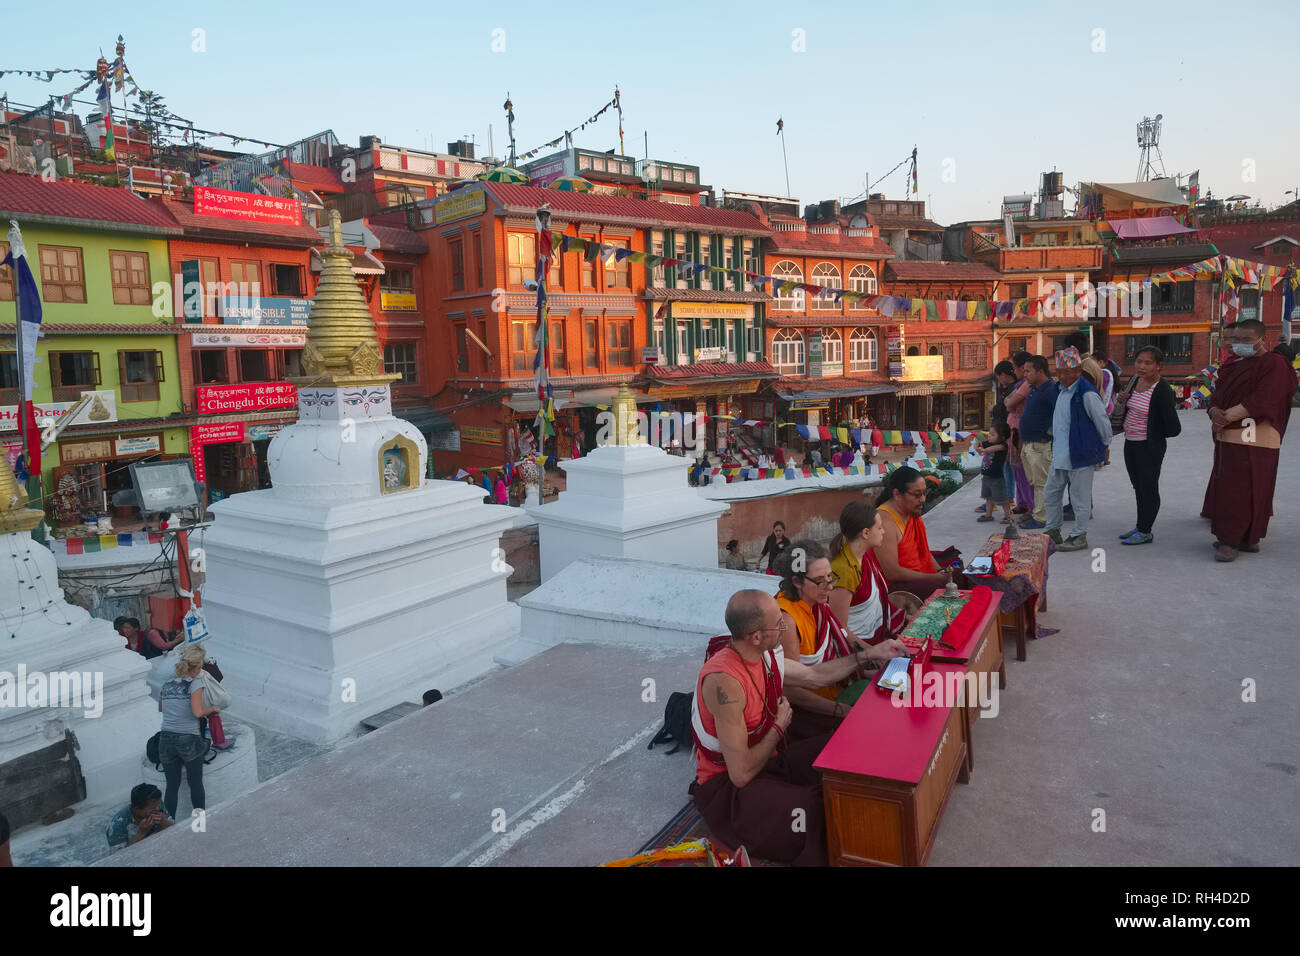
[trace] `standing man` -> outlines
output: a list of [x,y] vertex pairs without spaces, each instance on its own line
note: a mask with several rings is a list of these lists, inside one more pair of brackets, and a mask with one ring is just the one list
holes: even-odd
[[1216,538],[1215,559],[1222,562],[1234,561],[1240,551],[1257,553],[1270,519],[1281,445],[1289,417],[1291,399],[1296,390],[1296,374],[1284,357],[1265,348],[1263,323],[1253,319],[1240,321],[1226,333],[1234,354],[1221,366],[1209,410],[1214,441],[1214,464],[1201,513],[1211,518],[1211,529]]
[[1029,386],[1020,421],[1021,453],[1022,466],[1033,493],[1032,511],[1020,527],[1030,530],[1040,530],[1046,527],[1046,506],[1045,487],[1051,468],[1052,449],[1051,428],[1059,385],[1048,373],[1048,363],[1044,357],[1035,355],[1025,361],[1025,380]]
[[[1092,509],[1092,486],[1095,470],[1105,459],[1112,432],[1099,391],[1083,376],[1082,359],[1077,348],[1069,347],[1056,354],[1056,362],[1061,388],[1056,400],[1052,422],[1052,448],[1051,469],[1045,488],[1047,519],[1046,533],[1058,544],[1061,551],[1077,551],[1088,547],[1086,533]],[[1075,515],[1073,529],[1063,542],[1060,531],[1063,520],[1063,497],[1068,487]]]

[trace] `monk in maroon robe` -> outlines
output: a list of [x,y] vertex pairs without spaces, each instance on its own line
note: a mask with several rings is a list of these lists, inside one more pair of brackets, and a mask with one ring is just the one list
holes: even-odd
[[1283,357],[1264,348],[1264,325],[1254,319],[1237,323],[1228,333],[1235,354],[1221,366],[1209,410],[1215,443],[1214,462],[1201,514],[1211,519],[1211,529],[1217,540],[1215,558],[1219,561],[1234,561],[1239,551],[1257,552],[1273,512],[1272,504],[1282,440],[1284,436],[1297,383],[1296,374]]

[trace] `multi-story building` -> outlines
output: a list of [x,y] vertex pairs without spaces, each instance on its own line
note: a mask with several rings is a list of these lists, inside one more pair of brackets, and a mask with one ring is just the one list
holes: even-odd
[[773,300],[769,306],[767,352],[780,378],[770,387],[778,400],[775,411],[778,418],[803,424],[835,426],[856,421],[868,410],[879,425],[894,426],[896,409],[884,345],[893,321],[863,302],[806,293],[802,287],[780,292],[784,281],[881,295],[880,281],[883,265],[896,255],[879,237],[866,214],[840,215],[837,203],[829,202],[809,207],[805,218],[773,210],[763,215],[772,235],[764,243],[763,273],[774,278]]
[[[80,526],[88,519],[114,515],[112,495],[130,487],[128,467],[132,461],[180,456],[188,453],[188,435],[181,410],[181,377],[176,340],[183,327],[173,321],[167,241],[182,230],[162,208],[123,189],[0,173],[0,221],[18,220],[42,302],[44,337],[38,340],[34,396],[39,418],[57,419],[88,391],[96,392],[94,401],[42,456],[42,487],[47,514],[56,530]],[[0,326],[0,429],[13,454],[18,440],[15,334],[12,310]],[[0,301],[12,303],[15,295],[12,270],[0,268]],[[129,523],[131,512],[127,509],[116,516]]]
[[[529,290],[536,268],[535,210],[544,203],[550,206],[552,231],[613,247],[739,269],[755,262],[765,227],[750,213],[497,183],[472,183],[420,205],[430,252],[423,262],[433,314],[427,334],[435,408],[456,426],[435,443],[435,465],[441,472],[462,465],[495,466],[518,455],[517,429],[530,427],[539,407],[533,380],[536,326],[535,292]],[[599,406],[608,406],[621,382],[638,385],[640,402],[666,410],[727,414],[774,374],[762,358],[765,296],[747,280],[718,280],[685,267],[652,269],[617,254],[607,260],[571,249],[556,256],[548,279],[551,379],[558,407],[558,440],[547,449],[568,458],[576,436],[584,450],[595,444]]]
[[873,194],[870,198],[843,206],[842,213],[849,216],[864,214],[870,217],[879,237],[892,248],[899,259],[914,259],[926,261],[939,261],[943,259],[943,246],[944,228],[927,217],[924,201],[886,199],[882,194]]
[[[1222,254],[1270,266],[1300,270],[1300,203],[1292,203],[1275,211],[1238,214],[1227,213],[1201,219],[1199,230]],[[1240,319],[1253,318],[1265,323],[1269,345],[1283,337],[1283,288],[1281,284],[1261,292],[1259,282],[1243,284],[1238,290]],[[1290,316],[1292,342],[1300,336],[1300,305],[1296,304]],[[1294,298],[1300,304],[1300,295]]]

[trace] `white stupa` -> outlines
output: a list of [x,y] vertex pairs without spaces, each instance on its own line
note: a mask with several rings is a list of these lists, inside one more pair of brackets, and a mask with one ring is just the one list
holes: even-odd
[[64,600],[54,557],[49,549],[32,541],[31,532],[43,518],[42,513],[26,507],[27,497],[4,456],[0,454],[0,809],[8,805],[8,814],[14,826],[30,821],[15,819],[13,805],[21,800],[27,808],[46,782],[32,765],[16,771],[12,762],[64,741],[68,730],[76,736],[76,753],[89,800],[100,801],[116,796],[124,799],[132,786],[140,782],[139,769],[147,740],[157,731],[160,719],[146,682],[150,667],[144,658],[128,650],[111,624]]
[[384,373],[373,324],[344,247],[338,212],[331,212],[331,245],[323,251],[324,269],[311,312],[298,387],[300,418],[273,438],[267,455],[273,488],[236,495],[213,506],[216,521],[206,535],[207,578],[204,604],[212,643],[234,700],[232,711],[259,724],[317,742],[333,742],[352,732],[361,720],[432,688],[454,686],[491,668],[494,654],[518,632],[518,608],[506,600],[506,580],[511,569],[502,561],[498,538],[514,519],[510,508],[482,504],[482,492],[459,483],[424,480],[428,450],[418,429],[392,415],[390,385],[399,376]]

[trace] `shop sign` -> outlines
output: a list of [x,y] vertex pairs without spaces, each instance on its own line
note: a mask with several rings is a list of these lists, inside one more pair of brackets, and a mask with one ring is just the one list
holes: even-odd
[[290,383],[275,382],[257,384],[201,386],[197,389],[199,414],[207,414],[262,410],[297,406],[298,399],[296,387]]
[[381,311],[397,311],[414,312],[418,311],[416,296],[412,293],[395,293],[381,292]]
[[486,194],[482,186],[474,187],[462,187],[462,188],[437,197],[434,202],[434,216],[436,225],[440,225],[483,213],[486,209]]
[[229,423],[205,424],[193,426],[191,430],[191,446],[235,442],[241,442],[245,440],[245,422],[231,422]]
[[433,450],[456,451],[461,451],[461,432],[456,429],[444,430],[430,433],[428,440],[428,447]]
[[726,351],[721,347],[708,347],[695,349],[695,362],[717,362],[721,361]]
[[[112,389],[82,393],[95,396],[70,424],[99,424],[117,421],[116,408],[116,394]],[[34,404],[35,417],[38,424],[46,420],[60,420],[77,402],[40,402]],[[13,427],[17,428],[19,423],[18,406],[0,406],[0,425],[11,422]]]
[[257,441],[269,439],[279,432],[284,427],[285,423],[268,424],[247,426],[246,432],[248,441]]
[[120,456],[138,455],[161,451],[159,436],[139,436],[117,439],[115,444],[116,454]]
[[285,297],[222,296],[220,300],[220,312],[223,324],[247,326],[307,326],[312,304],[311,299]]
[[944,361],[942,355],[928,356],[907,356],[903,357],[902,381],[935,381],[942,380],[944,376]]
[[65,464],[111,458],[114,457],[112,440],[96,440],[90,441],[59,443],[60,461]]
[[674,302],[672,308],[672,317],[677,318],[751,318],[753,314],[753,305],[740,303],[680,302]]
[[304,224],[300,201],[296,199],[281,198],[217,189],[195,185],[194,190],[194,214],[248,221],[295,226]]
[[642,363],[647,364],[658,364],[660,360],[660,354],[657,347],[647,347],[642,349]]
[[296,332],[286,332],[245,334],[240,332],[191,332],[191,342],[193,347],[249,347],[266,348],[281,347],[288,348],[305,346],[307,338],[306,331]]
[[814,378],[823,376],[822,365],[823,352],[822,347],[822,337],[820,333],[809,334],[808,341],[808,376]]
[[460,428],[461,440],[473,443],[501,445],[503,440],[501,428],[497,427],[470,426],[466,425]]
[[530,185],[537,187],[545,187],[555,180],[565,175],[566,169],[566,156],[552,160],[530,164],[524,171],[530,176]]

